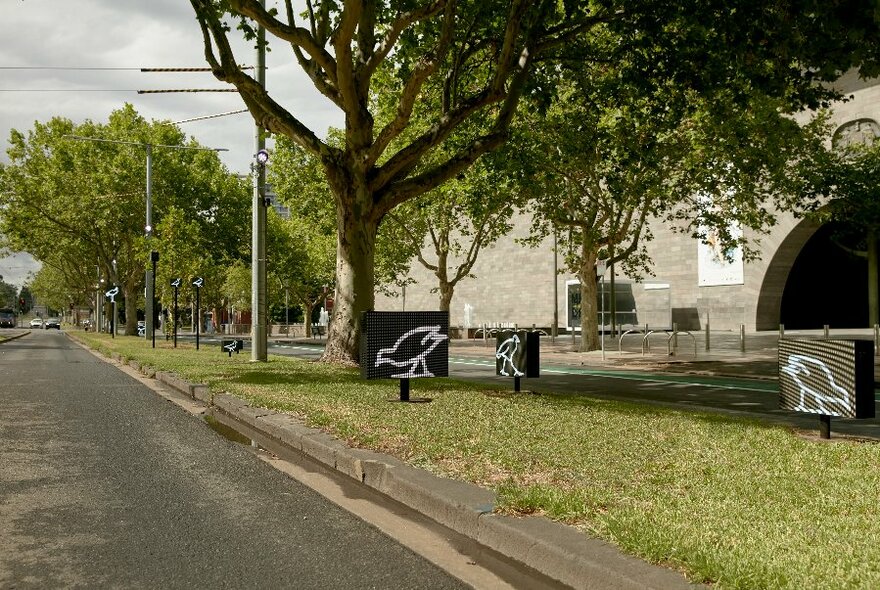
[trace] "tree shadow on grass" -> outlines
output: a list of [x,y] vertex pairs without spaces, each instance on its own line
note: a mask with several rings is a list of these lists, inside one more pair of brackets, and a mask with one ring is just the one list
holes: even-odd
[[678,407],[668,404],[610,399],[599,396],[594,397],[587,394],[578,394],[554,392],[536,392],[526,391],[518,392],[484,392],[491,397],[503,397],[530,396],[536,399],[538,403],[552,405],[563,411],[567,408],[592,408],[615,412],[637,417],[652,417],[662,414],[679,417],[718,427],[750,427],[764,430],[791,429],[795,426],[783,420],[766,418],[759,416],[733,415],[720,410],[716,412],[709,408],[696,409],[687,407]]
[[360,381],[359,375],[342,373],[326,374],[278,372],[264,371],[248,371],[225,378],[225,381],[246,385],[289,385],[294,386],[310,384],[324,386],[352,385]]

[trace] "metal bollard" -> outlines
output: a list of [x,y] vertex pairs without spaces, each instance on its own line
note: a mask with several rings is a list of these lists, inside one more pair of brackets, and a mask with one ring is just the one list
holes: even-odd
[[710,351],[710,321],[709,312],[707,311],[706,315],[705,338],[705,351],[708,352]]
[[745,338],[745,325],[741,323],[740,328],[740,348],[742,353],[746,353]]
[[880,324],[874,324],[874,343],[875,355],[880,356]]
[[783,339],[784,337],[785,327],[784,329],[784,324],[780,323],[779,326],[779,339]]
[[829,338],[829,325],[827,324],[826,323],[823,327],[824,334],[824,338],[827,339]]
[[677,336],[678,332],[678,328],[677,323],[673,323],[672,326],[673,333],[672,336],[673,336],[672,341],[672,349],[677,352],[678,344],[678,340]]

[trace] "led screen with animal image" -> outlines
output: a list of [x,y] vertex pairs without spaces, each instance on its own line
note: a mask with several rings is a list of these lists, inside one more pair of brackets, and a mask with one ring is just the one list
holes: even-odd
[[448,376],[449,328],[449,313],[440,311],[389,312],[367,311],[363,314],[362,321],[360,356],[362,376],[367,379],[441,377]]

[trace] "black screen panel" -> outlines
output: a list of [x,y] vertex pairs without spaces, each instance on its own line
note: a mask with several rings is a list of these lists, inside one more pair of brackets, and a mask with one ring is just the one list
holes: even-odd
[[849,418],[874,418],[873,342],[864,340],[832,340],[780,339],[778,345],[780,408],[793,411]]
[[361,375],[366,379],[440,377],[448,376],[448,353],[449,313],[439,311],[391,312],[369,311],[363,314],[361,340]]

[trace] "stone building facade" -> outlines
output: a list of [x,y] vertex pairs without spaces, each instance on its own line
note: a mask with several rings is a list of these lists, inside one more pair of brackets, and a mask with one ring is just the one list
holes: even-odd
[[[832,243],[829,232],[810,221],[780,213],[777,224],[759,239],[760,259],[723,265],[713,258],[710,248],[657,222],[652,225],[654,240],[647,244],[654,274],[637,283],[624,276],[614,276],[618,324],[670,328],[674,319],[684,323],[682,329],[704,329],[707,320],[713,330],[776,330],[781,323],[791,328],[817,328],[826,324],[841,328],[867,327],[867,264],[842,251]],[[551,237],[533,249],[520,244],[517,238],[528,236],[530,220],[523,217],[515,219],[512,233],[481,252],[471,278],[460,281],[451,304],[450,325],[460,327],[505,324],[551,328],[556,314],[560,331],[580,326],[576,314],[576,277],[565,269],[561,255],[556,258]],[[864,141],[880,135],[880,80],[862,81],[852,73],[840,78],[837,86],[851,99],[835,104],[832,114],[836,140]],[[414,260],[410,277],[416,281],[394,297],[377,294],[376,308],[387,310],[426,310],[438,308],[439,294],[430,292],[436,285],[436,278]],[[604,284],[606,311],[610,306],[610,273],[606,273]],[[610,324],[610,314],[605,314],[606,324]],[[561,273],[553,276],[556,265]]]

